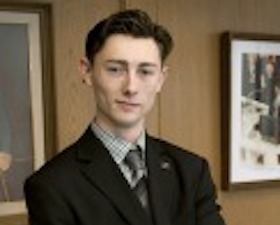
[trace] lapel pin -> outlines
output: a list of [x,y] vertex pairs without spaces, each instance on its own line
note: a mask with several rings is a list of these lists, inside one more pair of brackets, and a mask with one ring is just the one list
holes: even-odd
[[171,166],[169,162],[165,161],[161,163],[161,169],[165,170],[169,170]]

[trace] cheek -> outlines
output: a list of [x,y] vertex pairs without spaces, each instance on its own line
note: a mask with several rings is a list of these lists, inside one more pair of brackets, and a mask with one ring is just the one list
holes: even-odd
[[94,92],[97,102],[104,101],[104,99],[108,98],[107,97],[107,93],[106,89],[103,86],[96,84],[94,86]]
[[151,108],[152,107],[157,96],[158,91],[156,90],[158,89],[152,88],[151,90],[147,90],[145,98],[146,102],[146,106],[147,108]]
[[146,94],[152,97],[155,98],[157,94],[161,91],[162,83],[163,85],[163,80],[159,78],[157,79],[156,79],[151,82],[150,81],[150,85],[146,85],[146,89],[148,94]]
[[96,85],[94,85],[95,94],[96,98],[97,101],[108,104],[113,101],[114,97],[115,95],[116,97],[116,90],[115,92],[114,87],[109,86],[107,82],[107,85],[102,83],[100,84],[96,83]]

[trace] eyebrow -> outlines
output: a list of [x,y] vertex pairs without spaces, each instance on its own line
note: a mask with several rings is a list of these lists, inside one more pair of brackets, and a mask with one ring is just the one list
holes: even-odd
[[[126,60],[110,59],[105,61],[107,62],[105,63],[113,63],[120,64],[124,66],[127,66],[129,64]],[[141,67],[158,67],[157,64],[149,62],[143,62],[138,65]]]

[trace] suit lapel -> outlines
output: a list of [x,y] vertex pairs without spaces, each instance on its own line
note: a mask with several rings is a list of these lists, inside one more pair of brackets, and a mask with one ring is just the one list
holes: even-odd
[[89,128],[83,136],[79,142],[78,153],[78,159],[83,163],[81,168],[82,172],[87,179],[106,196],[125,218],[133,225],[151,225],[148,218],[137,199],[133,194],[128,184],[120,171],[118,167],[113,160],[108,152],[103,145],[94,135],[90,128]]
[[149,178],[150,199],[151,207],[153,211],[155,223],[157,225],[171,225],[170,215],[174,209],[174,205],[171,204],[174,203],[175,197],[178,192],[175,188],[176,180],[175,169],[172,162],[170,157],[164,151],[158,142],[151,138],[147,136],[147,156],[148,168]]

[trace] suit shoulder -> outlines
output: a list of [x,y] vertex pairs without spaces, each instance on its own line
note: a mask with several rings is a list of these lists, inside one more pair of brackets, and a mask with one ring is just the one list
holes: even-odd
[[90,128],[88,128],[78,139],[51,159],[45,163],[42,167],[32,174],[28,180],[32,180],[45,182],[51,180],[60,183],[63,181],[69,181],[66,179],[70,179],[72,175],[76,175],[79,171],[81,159],[79,156],[83,151],[90,152],[99,147],[99,143],[94,137]]
[[187,149],[185,149],[167,141],[161,139],[153,138],[154,146],[158,146],[154,148],[157,148],[161,155],[162,160],[171,164],[175,169],[182,180],[187,180],[191,184],[196,185],[200,183],[201,177],[205,174],[210,174],[210,171],[208,161],[204,157],[197,154]]
[[152,141],[153,142],[157,144],[165,153],[169,155],[173,158],[175,158],[180,161],[202,162],[206,161],[206,159],[202,156],[193,152],[192,151],[179,146],[174,144],[170,142],[159,138],[151,137],[150,137]]
[[46,179],[49,180],[55,178],[62,176],[61,177],[65,176],[66,171],[68,171],[72,169],[75,162],[74,157],[75,159],[75,144],[69,146],[49,160],[37,170],[26,179],[29,180],[42,180],[42,181]]

